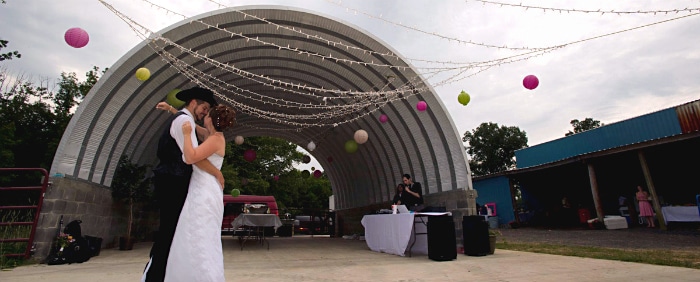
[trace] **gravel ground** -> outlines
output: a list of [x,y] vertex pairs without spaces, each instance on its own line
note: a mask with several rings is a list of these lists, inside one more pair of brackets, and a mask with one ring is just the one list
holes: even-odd
[[646,249],[679,250],[700,252],[700,225],[695,224],[677,226],[665,231],[658,228],[634,227],[636,228],[608,230],[596,230],[580,228],[558,229],[552,229],[536,227],[523,227],[515,229],[500,229],[503,236],[498,239],[508,242],[545,243],[567,245],[592,246],[628,249]]

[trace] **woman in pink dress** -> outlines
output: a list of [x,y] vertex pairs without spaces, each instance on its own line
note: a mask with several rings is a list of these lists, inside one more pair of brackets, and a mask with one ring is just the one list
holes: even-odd
[[636,195],[637,201],[638,199],[640,216],[645,217],[647,222],[647,227],[651,228],[655,227],[654,222],[654,212],[651,205],[648,192],[644,191],[642,187],[638,185]]

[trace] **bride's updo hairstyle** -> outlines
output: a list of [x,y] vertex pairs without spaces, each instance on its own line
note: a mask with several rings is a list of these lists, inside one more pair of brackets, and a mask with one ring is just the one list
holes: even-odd
[[231,108],[227,106],[221,104],[214,107],[210,110],[209,115],[212,120],[212,124],[217,131],[222,132],[226,129],[234,126],[236,122],[236,115],[235,111]]

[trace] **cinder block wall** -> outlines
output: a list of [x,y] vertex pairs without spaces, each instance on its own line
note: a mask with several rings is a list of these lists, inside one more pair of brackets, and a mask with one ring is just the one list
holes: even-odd
[[[444,207],[452,213],[455,224],[457,248],[464,246],[463,239],[462,217],[469,215],[476,215],[476,204],[477,190],[454,190],[431,194],[424,196],[424,202],[425,206]],[[337,236],[360,234],[364,234],[364,228],[361,224],[361,220],[364,215],[373,213],[383,208],[387,209],[391,207],[391,201],[350,209],[338,210],[336,212],[337,221],[336,230]]]
[[34,243],[36,247],[33,258],[43,261],[48,256],[52,242],[57,233],[60,218],[63,216],[64,227],[70,222],[78,219],[82,221],[81,228],[82,234],[103,238],[103,248],[111,233],[113,209],[111,191],[108,187],[69,177],[53,177],[48,180],[52,184],[47,188],[37,226]]

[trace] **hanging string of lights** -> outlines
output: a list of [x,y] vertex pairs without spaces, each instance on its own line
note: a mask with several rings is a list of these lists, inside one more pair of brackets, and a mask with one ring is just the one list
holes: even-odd
[[[554,46],[543,48],[509,47],[484,44],[473,44],[484,47],[513,50],[520,53],[495,59],[464,63],[414,59],[406,59],[426,64],[438,64],[442,66],[424,66],[413,68],[422,74],[416,74],[396,55],[391,52],[378,52],[361,48],[306,32],[296,27],[285,26],[243,11],[235,10],[239,14],[268,25],[275,30],[344,50],[365,61],[330,53],[322,54],[283,43],[277,43],[219,27],[218,23],[213,24],[190,18],[190,23],[201,24],[204,29],[213,29],[224,33],[226,37],[244,39],[246,44],[255,44],[272,47],[291,56],[305,56],[304,60],[314,59],[316,64],[330,64],[332,68],[340,64],[356,64],[382,72],[399,71],[406,77],[376,83],[373,91],[364,91],[318,87],[255,73],[209,57],[204,50],[192,50],[152,31],[119,11],[103,0],[98,0],[133,29],[164,62],[196,84],[210,88],[220,98],[246,114],[287,126],[283,129],[277,126],[261,127],[244,124],[240,125],[258,129],[295,130],[312,127],[334,128],[340,124],[352,122],[372,114],[386,105],[431,90],[423,81],[440,80],[430,85],[437,87],[461,81],[497,66],[518,62],[544,55],[567,46],[700,14],[699,9],[686,9],[690,14]],[[222,73],[246,80],[271,92],[305,96],[307,103],[283,99],[284,95],[268,95],[238,86],[228,80],[221,79]],[[420,30],[398,23],[401,27],[460,43],[467,42]],[[147,0],[141,0],[157,9],[187,19],[188,17]],[[216,75],[203,71],[202,64],[221,72]],[[351,10],[390,23],[396,23],[353,9]],[[385,57],[385,61],[396,61],[396,64],[383,63],[374,56]],[[206,0],[222,7],[226,6],[214,0]],[[499,2],[479,1],[493,6]],[[340,2],[330,2],[343,7]],[[257,108],[250,105],[265,105]]]
[[[551,12],[568,13],[592,13],[604,15],[606,14],[615,15],[642,14],[650,14],[654,15],[661,14],[677,14],[682,12],[695,13],[700,12],[700,7],[694,8],[671,9],[667,10],[650,10],[626,11],[604,10],[600,9],[596,10],[572,9],[566,8],[559,8],[525,5],[521,3],[517,4],[483,0],[472,0],[472,1],[481,3],[484,5],[492,5],[504,7],[510,7],[523,8],[526,10],[540,10],[544,12],[551,11]],[[465,0],[465,2],[469,2],[469,0]]]

